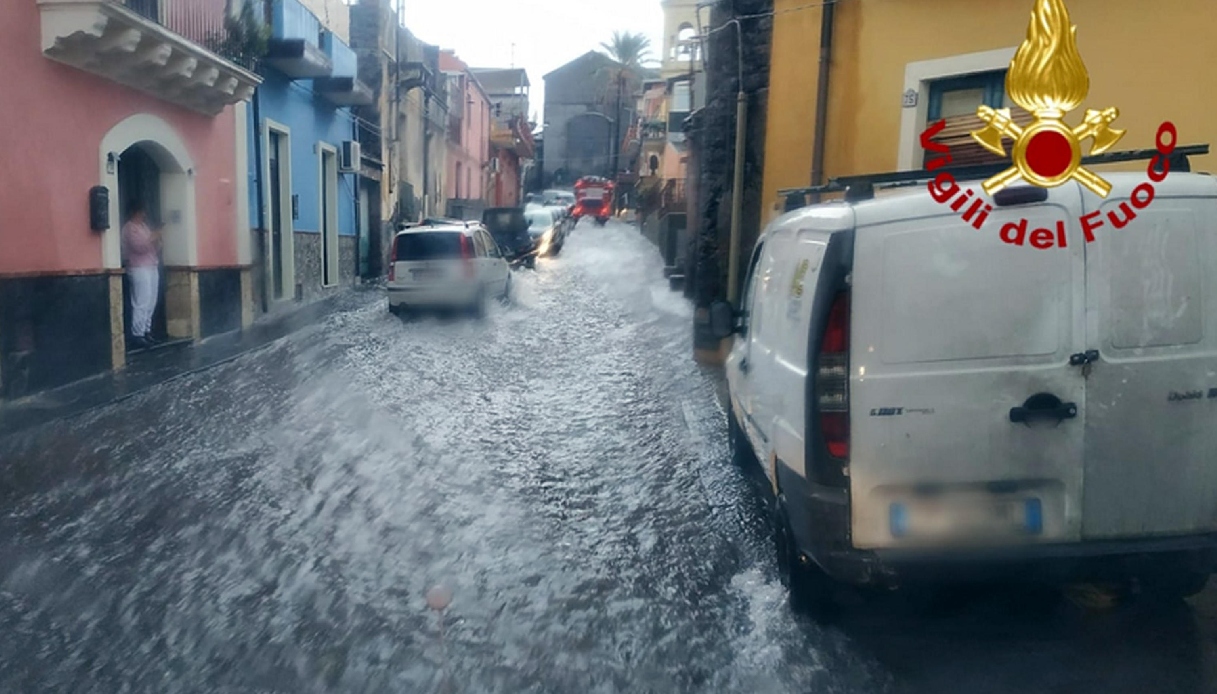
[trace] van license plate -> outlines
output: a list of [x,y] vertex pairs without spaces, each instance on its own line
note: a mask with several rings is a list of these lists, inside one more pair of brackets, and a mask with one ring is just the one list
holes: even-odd
[[911,504],[894,504],[891,510],[893,534],[900,536],[930,538],[936,537],[985,536],[1006,536],[1040,532],[1042,521],[1040,517],[1038,503],[1022,499],[1002,499],[998,500],[970,500],[953,503]]

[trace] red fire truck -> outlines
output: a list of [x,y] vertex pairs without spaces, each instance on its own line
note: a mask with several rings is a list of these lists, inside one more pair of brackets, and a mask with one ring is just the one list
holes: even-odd
[[605,178],[593,176],[586,176],[575,182],[574,189],[576,201],[573,212],[575,223],[585,216],[593,217],[598,225],[605,225],[612,214],[614,186],[613,182]]

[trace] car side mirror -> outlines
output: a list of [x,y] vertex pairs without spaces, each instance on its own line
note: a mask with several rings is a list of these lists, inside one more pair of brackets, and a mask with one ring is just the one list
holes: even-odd
[[712,334],[717,338],[722,339],[729,337],[737,332],[737,313],[730,303],[723,301],[715,301],[709,308],[709,322]]

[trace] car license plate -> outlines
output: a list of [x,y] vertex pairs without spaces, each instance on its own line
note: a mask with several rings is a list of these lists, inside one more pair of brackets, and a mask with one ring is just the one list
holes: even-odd
[[411,269],[411,275],[414,280],[429,280],[437,278],[440,274],[438,270],[432,269]]

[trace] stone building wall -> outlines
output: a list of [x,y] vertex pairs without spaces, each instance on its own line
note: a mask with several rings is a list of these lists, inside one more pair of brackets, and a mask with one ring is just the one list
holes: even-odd
[[[713,300],[726,298],[735,148],[736,106],[740,72],[747,101],[747,120],[743,209],[739,267],[741,288],[749,254],[759,234],[762,209],[762,175],[772,27],[772,0],[720,0],[710,11],[710,27],[714,30],[707,42],[706,81],[707,96],[705,106],[694,119],[695,129],[690,133],[699,169],[697,198],[700,208],[695,216],[701,226],[690,237],[689,257],[694,259],[692,293],[696,306],[695,345],[697,349],[717,350],[718,341],[708,335],[705,309]],[[738,16],[749,16],[737,23],[742,36],[737,36],[735,26],[726,24]],[[739,48],[742,43],[742,63]]]

